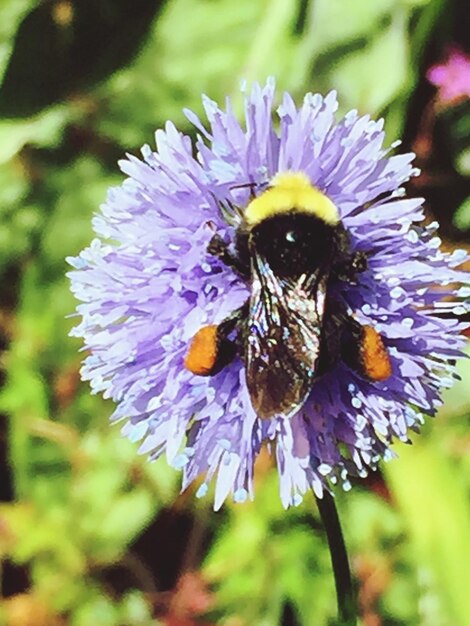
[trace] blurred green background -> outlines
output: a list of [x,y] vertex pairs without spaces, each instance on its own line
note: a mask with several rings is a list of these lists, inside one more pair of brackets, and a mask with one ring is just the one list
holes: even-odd
[[[76,305],[68,290],[64,257],[76,254],[92,239],[90,220],[104,199],[107,187],[123,180],[115,162],[127,151],[134,154],[168,118],[191,134],[181,109],[186,106],[201,113],[201,91],[220,101],[230,94],[240,110],[239,83],[275,76],[280,90],[289,89],[299,101],[306,91],[338,90],[343,113],[351,107],[384,118],[389,143],[403,136],[403,150],[414,149],[423,173],[407,191],[427,197],[429,218],[439,217],[445,248],[468,246],[470,225],[470,103],[467,97],[444,104],[425,73],[454,49],[469,46],[468,0],[117,0],[0,0],[0,339],[2,347],[0,405],[0,529],[1,587],[0,624],[15,626],[187,626],[221,624],[228,626],[334,625],[335,596],[328,550],[312,497],[285,513],[280,506],[276,473],[267,457],[258,461],[256,502],[212,511],[210,498],[195,500],[193,491],[179,496],[179,475],[162,461],[150,465],[107,421],[113,407],[96,396],[79,380],[80,342],[67,336],[73,322],[66,318]],[[469,363],[461,364],[462,382],[447,394],[446,406],[411,446],[397,446],[400,457],[337,498],[357,585],[363,626],[466,626],[470,624],[470,517],[468,496],[470,488]]]

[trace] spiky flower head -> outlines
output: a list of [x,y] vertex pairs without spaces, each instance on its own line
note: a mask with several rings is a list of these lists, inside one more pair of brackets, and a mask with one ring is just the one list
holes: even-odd
[[[453,286],[466,278],[456,268],[466,257],[460,250],[448,255],[440,250],[435,224],[423,225],[422,199],[405,198],[402,185],[416,174],[411,153],[392,156],[384,146],[383,124],[352,111],[336,122],[336,93],[325,96],[307,94],[299,109],[287,93],[274,113],[275,86],[271,80],[263,87],[255,85],[245,97],[245,123],[240,125],[228,100],[224,109],[205,96],[203,100],[208,125],[188,110],[186,115],[199,134],[195,145],[171,123],[155,133],[156,150],[144,145],[141,159],[131,156],[119,164],[128,177],[119,188],[112,188],[93,225],[98,237],[78,257],[70,259],[72,288],[80,303],[77,310],[83,321],[71,332],[83,340],[88,353],[82,368],[82,377],[90,382],[92,390],[114,400],[117,406],[112,420],[124,420],[123,434],[142,442],[140,450],[155,458],[165,453],[169,463],[183,472],[183,489],[202,474],[204,481],[197,491],[201,497],[215,480],[215,509],[231,494],[236,502],[254,497],[253,479],[254,463],[263,445],[275,456],[280,482],[280,496],[285,507],[299,502],[310,487],[319,495],[332,483],[340,482],[348,490],[350,475],[364,476],[382,458],[390,457],[392,439],[407,441],[409,429],[418,430],[425,414],[435,414],[442,390],[452,384],[455,360],[463,346],[462,325],[453,314],[466,310],[459,298],[468,294]],[[249,297],[250,283],[206,250],[215,232],[232,243],[251,195],[283,171],[300,172],[331,200],[351,238],[353,248],[367,255],[367,270],[358,275],[356,283],[340,282],[332,287],[358,321],[376,329],[386,345],[393,371],[388,380],[372,382],[360,376],[342,362],[314,381],[308,399],[296,414],[261,420],[254,411],[246,385],[244,359],[238,358],[209,378],[195,375],[182,365],[192,338],[202,326],[220,323]]]

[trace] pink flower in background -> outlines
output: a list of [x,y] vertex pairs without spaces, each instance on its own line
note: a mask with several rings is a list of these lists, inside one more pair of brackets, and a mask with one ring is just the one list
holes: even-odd
[[453,49],[449,53],[445,62],[432,66],[427,74],[427,79],[439,89],[438,94],[438,99],[441,104],[450,104],[465,98],[470,98],[470,57],[466,55],[461,51],[457,49]]

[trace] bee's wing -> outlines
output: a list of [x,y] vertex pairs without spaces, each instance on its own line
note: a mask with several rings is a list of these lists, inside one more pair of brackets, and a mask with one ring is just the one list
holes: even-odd
[[252,255],[252,282],[245,351],[247,383],[254,409],[262,419],[278,415],[288,416],[300,408],[305,401],[311,389],[320,348],[321,326],[325,303],[326,284],[328,276],[324,270],[294,279],[281,279],[275,275],[266,261],[260,255]]

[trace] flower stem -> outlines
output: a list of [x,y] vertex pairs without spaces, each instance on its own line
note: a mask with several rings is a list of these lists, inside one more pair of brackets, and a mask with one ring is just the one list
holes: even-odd
[[356,626],[357,622],[357,612],[356,599],[353,587],[346,548],[336,507],[333,497],[329,492],[324,491],[322,498],[316,498],[317,504],[324,527],[327,535],[335,581],[338,609],[338,626]]

